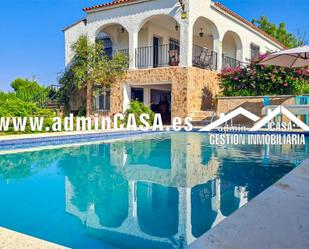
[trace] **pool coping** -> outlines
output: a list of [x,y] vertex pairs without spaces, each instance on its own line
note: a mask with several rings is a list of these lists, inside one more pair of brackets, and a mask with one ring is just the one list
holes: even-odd
[[0,228],[0,248],[7,249],[20,249],[18,248],[27,249],[39,248],[42,249],[68,249],[70,248],[66,247],[50,242],[43,240],[27,235],[20,233],[1,227]]
[[[58,132],[42,133],[22,134],[18,134],[4,135],[0,136],[0,141],[7,141],[5,142],[12,141],[29,140],[36,139],[53,138],[79,136],[96,135],[100,134],[101,135],[105,134],[106,135],[116,133],[124,133],[122,134],[133,132],[141,132],[143,131],[139,129],[137,130],[129,130],[125,129],[123,130],[118,130],[98,131],[82,131],[62,132]],[[146,132],[152,132],[154,131],[150,130]]]
[[189,245],[189,249],[241,249],[248,248],[252,249],[269,248],[292,248],[308,248],[309,244],[309,220],[308,216],[309,204],[309,158],[277,182],[264,191],[244,206],[236,211],[216,226]]
[[12,151],[21,152],[33,150],[50,149],[61,147],[64,147],[80,145],[85,145],[94,143],[98,143],[110,141],[117,139],[122,139],[144,135],[156,134],[167,132],[165,131],[155,131],[151,130],[147,131],[137,130],[124,130],[118,131],[112,130],[114,131],[94,132],[73,132],[61,133],[49,134],[21,135],[16,136],[12,137],[7,137],[4,139],[0,139],[0,154],[5,154],[8,152],[14,152]]
[[[144,131],[140,129],[136,130],[115,130],[105,131],[71,132],[49,133],[26,134],[12,135],[0,136],[0,153],[4,154],[5,151],[22,150],[34,148],[40,148],[57,147],[60,145],[64,146],[65,145],[69,146],[76,144],[80,145],[83,144],[95,143],[96,142],[110,140],[114,138],[125,138],[138,135],[159,133],[170,132],[176,132],[178,131],[174,131],[167,126],[165,126],[163,130],[151,130]],[[298,132],[292,131],[288,132],[272,131],[263,131],[263,130],[254,132],[248,131],[237,132],[229,131],[224,132],[220,131],[214,130],[210,132],[201,132],[198,127],[194,127],[192,131],[187,131],[183,130],[177,132],[197,132],[208,134],[243,134],[247,135],[252,134],[261,134],[284,135],[291,134],[309,136],[309,132]]]

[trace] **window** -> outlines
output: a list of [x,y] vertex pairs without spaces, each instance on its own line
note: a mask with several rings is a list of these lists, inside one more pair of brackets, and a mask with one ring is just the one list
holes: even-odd
[[143,103],[144,99],[144,89],[142,88],[131,88],[131,100],[136,100]]
[[179,52],[180,44],[179,40],[172,38],[169,39],[170,49],[173,50],[178,50]]
[[104,49],[105,52],[107,56],[112,57],[113,51],[113,44],[111,38],[107,36],[104,36],[97,39],[97,41],[99,41],[103,43]]
[[258,58],[258,57],[260,54],[260,48],[259,46],[252,43],[251,43],[250,47],[251,51],[251,60],[253,60],[257,58]]
[[103,92],[98,95],[99,96],[94,97],[94,111],[96,112],[109,111],[110,109],[110,90],[107,90],[105,93]]
[[173,38],[170,38],[169,43],[169,64],[172,66],[177,66],[179,63],[179,58],[180,46],[180,42],[177,40]]

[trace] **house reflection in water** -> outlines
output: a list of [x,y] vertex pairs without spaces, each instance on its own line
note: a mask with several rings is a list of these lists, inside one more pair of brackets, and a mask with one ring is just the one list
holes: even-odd
[[229,180],[227,176],[220,174],[220,162],[215,151],[202,136],[171,134],[169,138],[141,140],[136,140],[128,142],[118,142],[87,147],[81,147],[80,150],[91,150],[86,153],[89,157],[80,158],[80,153],[76,153],[76,157],[72,154],[59,164],[65,170],[66,180],[66,211],[79,218],[84,225],[88,236],[95,237],[102,240],[106,243],[119,247],[151,248],[183,248],[207,231],[248,201],[246,184],[241,185]]

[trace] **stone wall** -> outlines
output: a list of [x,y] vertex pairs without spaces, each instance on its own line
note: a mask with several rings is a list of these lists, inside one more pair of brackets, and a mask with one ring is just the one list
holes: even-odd
[[216,72],[208,70],[196,68],[197,67],[188,68],[188,97],[189,101],[188,106],[188,112],[191,113],[199,111],[207,111],[213,109],[215,106],[215,97],[219,94],[220,90]]
[[110,105],[110,114],[112,115],[118,113],[123,113],[123,106],[124,90],[123,88],[124,84],[123,82],[119,82],[112,87],[111,86]]
[[76,113],[81,109],[86,107],[86,90],[80,90],[76,89],[78,90],[74,90],[72,94],[69,102],[70,110],[71,112]]
[[179,117],[184,118],[190,115],[190,113],[197,111],[206,110],[213,107],[214,100],[219,91],[218,81],[216,75],[218,73],[207,70],[190,67],[166,67],[162,68],[157,68],[133,70],[128,70],[124,82],[116,84],[111,90],[111,113],[123,112],[123,105],[124,85],[125,83],[135,85],[172,84],[172,117]]
[[[219,113],[226,113],[236,109],[239,107],[242,107],[247,110],[255,114],[260,117],[262,117],[262,110],[264,106],[264,97],[262,96],[253,97],[247,96],[249,97],[244,97],[238,96],[240,97],[218,97],[217,100],[217,107],[216,111],[219,116]],[[285,105],[294,104],[294,96],[270,96],[270,104],[273,105]],[[234,124],[238,123],[240,124],[247,123],[248,119],[242,116],[238,117],[233,120]]]

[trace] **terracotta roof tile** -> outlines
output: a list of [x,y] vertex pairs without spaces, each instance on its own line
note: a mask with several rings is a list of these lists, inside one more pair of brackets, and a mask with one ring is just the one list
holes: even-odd
[[[215,2],[214,5],[222,10],[226,12],[234,17],[252,28],[279,45],[285,48],[286,48],[286,46],[267,33],[256,26],[242,17],[237,14],[220,3],[219,2]],[[99,5],[97,5],[89,7],[83,9],[84,11],[88,11],[101,8],[118,5],[130,2],[132,2],[135,0],[114,0],[114,1]]]
[[121,4],[129,2],[132,2],[132,0],[114,0],[116,1],[109,2],[104,4],[92,6],[91,7],[83,8],[84,11],[87,11],[100,8],[105,7],[107,7]]
[[218,7],[224,11],[231,15],[242,22],[254,29],[274,42],[283,47],[286,48],[286,46],[270,35],[264,31],[253,24],[237,14],[226,7],[220,3],[219,2],[215,2],[214,5]]

